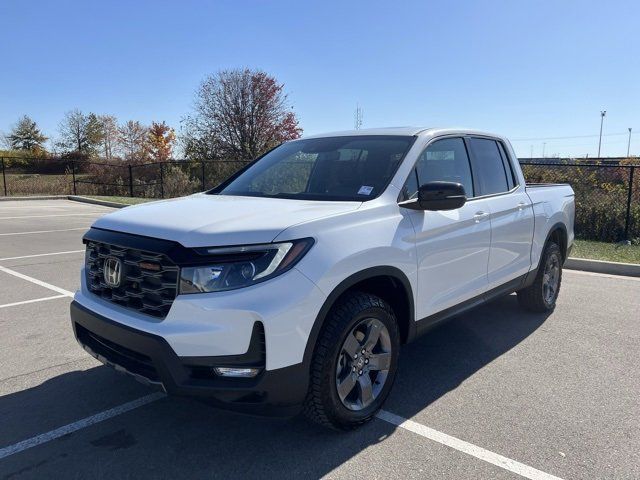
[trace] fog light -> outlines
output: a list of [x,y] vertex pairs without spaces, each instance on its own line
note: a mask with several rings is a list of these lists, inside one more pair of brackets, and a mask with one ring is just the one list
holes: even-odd
[[257,376],[260,370],[259,368],[237,368],[219,367],[215,367],[213,370],[217,375],[225,377],[234,377],[251,378]]

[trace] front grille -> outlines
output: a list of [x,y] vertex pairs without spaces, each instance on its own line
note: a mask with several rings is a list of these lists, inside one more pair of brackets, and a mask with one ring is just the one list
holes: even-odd
[[130,372],[144,377],[152,381],[159,381],[159,377],[150,357],[117,344],[106,339],[88,330],[76,323],[76,333],[80,342],[91,349],[94,353],[103,357],[109,362],[121,366]]
[[[92,241],[88,241],[87,246],[86,267],[88,288],[93,293],[104,299],[136,311],[159,318],[165,318],[177,294],[178,274],[178,267],[164,255]],[[120,283],[118,287],[110,287],[104,279],[104,268],[105,260],[111,257],[117,258],[121,262]]]

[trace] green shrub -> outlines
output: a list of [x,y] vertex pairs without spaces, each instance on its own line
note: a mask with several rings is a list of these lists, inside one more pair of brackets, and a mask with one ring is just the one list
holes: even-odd
[[[528,183],[567,183],[571,185],[575,193],[576,214],[574,230],[578,238],[611,242],[615,242],[624,239],[629,181],[629,168],[593,166],[577,166],[563,164],[559,165],[522,165],[523,172]],[[640,236],[640,166],[635,174],[630,213],[629,232],[630,240]]]

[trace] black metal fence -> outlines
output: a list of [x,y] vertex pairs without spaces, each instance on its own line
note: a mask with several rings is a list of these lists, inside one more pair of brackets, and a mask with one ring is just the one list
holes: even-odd
[[[167,198],[185,195],[208,189],[218,184],[245,165],[247,161],[225,160],[175,160],[164,162],[147,163],[101,162],[72,160],[61,158],[2,158],[2,186],[0,190],[6,196],[35,195],[62,195],[66,194],[160,198]],[[576,234],[579,238],[612,242],[623,240],[640,241],[640,163],[633,164],[627,160],[614,160],[600,159],[587,162],[567,159],[520,159],[525,177],[528,182],[545,183],[570,183],[576,194]]]
[[575,192],[576,209],[575,232],[578,238],[611,242],[625,240],[640,241],[640,164],[624,164],[625,161],[612,163],[605,161],[591,162],[562,160],[552,162],[528,161],[520,159],[520,161],[527,183],[569,183]]
[[1,191],[7,196],[50,195],[85,195],[165,198],[185,195],[209,189],[218,184],[248,163],[244,161],[230,160],[176,160],[145,163],[103,162],[54,158],[1,158],[2,166],[2,184]]

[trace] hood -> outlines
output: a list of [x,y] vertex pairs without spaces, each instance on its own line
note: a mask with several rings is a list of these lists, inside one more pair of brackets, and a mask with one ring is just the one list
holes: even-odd
[[195,247],[266,243],[273,241],[277,235],[290,226],[337,214],[355,210],[360,206],[361,202],[334,202],[197,194],[192,196],[143,204],[127,207],[103,216],[94,223],[93,227],[175,241],[187,247]]

